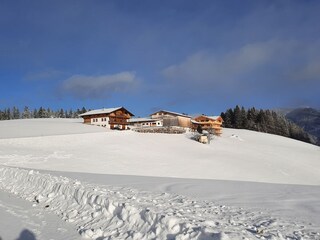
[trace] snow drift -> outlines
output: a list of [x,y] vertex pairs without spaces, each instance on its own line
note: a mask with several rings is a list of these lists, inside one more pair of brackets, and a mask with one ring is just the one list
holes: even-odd
[[281,220],[261,212],[251,212],[241,208],[233,208],[225,206],[219,206],[207,201],[195,201],[179,195],[173,195],[162,193],[139,192],[130,188],[117,188],[109,186],[94,186],[64,177],[59,177],[41,173],[31,170],[25,170],[16,168],[0,167],[0,188],[20,196],[39,205],[48,210],[60,215],[63,219],[76,225],[80,234],[85,238],[98,239],[215,239],[307,239],[319,238],[320,234],[308,226],[295,222]]
[[[320,239],[318,221],[313,221],[319,212],[318,202],[320,179],[320,147],[273,135],[234,129],[225,129],[222,136],[213,140],[210,145],[203,145],[191,140],[187,134],[179,135],[157,134],[141,134],[129,131],[107,131],[103,127],[87,126],[76,121],[56,119],[0,121],[0,188],[32,202],[45,213],[55,213],[74,226],[83,237],[94,239],[264,239]],[[136,191],[137,186],[130,180],[139,175],[146,187]],[[149,184],[153,176],[167,177],[165,181],[155,179],[152,188]],[[238,198],[251,199],[249,203],[240,205]],[[30,169],[49,170],[48,175]],[[192,193],[200,192],[201,197],[196,200]],[[82,172],[82,182],[73,179],[81,177],[77,172]],[[274,192],[274,185],[283,184]],[[271,207],[279,201],[278,208]],[[180,182],[172,177],[183,178]],[[219,190],[211,190],[205,189],[214,187]],[[12,167],[31,168],[26,170]],[[239,207],[225,206],[226,203]],[[296,214],[286,214],[289,210]],[[229,180],[232,187],[227,188]],[[99,181],[98,173],[103,176]]]

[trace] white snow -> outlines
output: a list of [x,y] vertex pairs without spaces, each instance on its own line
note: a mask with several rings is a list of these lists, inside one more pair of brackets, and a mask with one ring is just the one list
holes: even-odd
[[106,130],[105,128],[82,124],[83,120],[81,119],[25,119],[21,120],[8,120],[0,122],[0,139],[14,138],[33,137],[45,136],[58,135],[63,135],[84,133],[105,132]]
[[74,225],[65,223],[61,218],[53,213],[49,213],[48,211],[44,211],[44,208],[40,206],[32,206],[32,203],[19,198],[5,191],[0,191],[0,238],[3,240],[9,240],[16,239],[20,240],[51,239],[59,240],[74,239],[80,240],[81,238],[78,233],[74,229]]
[[320,236],[313,227],[301,225],[303,223],[290,222],[275,218],[262,212],[249,212],[242,208],[217,205],[212,202],[202,201],[195,201],[183,196],[163,193],[157,194],[149,192],[140,192],[130,188],[106,187],[99,187],[86,184],[63,177],[58,177],[29,170],[1,167],[0,171],[1,181],[0,188],[20,196],[28,200],[33,201],[62,217],[65,221],[75,223],[78,231],[84,238],[127,239],[245,239],[263,238],[268,239],[282,239],[287,238],[298,239],[303,237],[309,239]]
[[[80,124],[78,120],[46,119],[0,121],[0,168],[1,188],[28,200],[39,202],[39,206],[51,206],[42,210],[50,213],[63,214],[63,219],[75,225],[82,236],[90,238],[107,237],[111,239],[207,239],[255,239],[259,238],[274,239],[288,238],[295,239],[320,239],[319,234],[320,221],[316,221],[320,213],[319,199],[320,195],[320,147],[273,135],[253,132],[245,130],[224,129],[222,137],[215,138],[209,146],[190,140],[189,135],[145,134],[128,131],[108,131],[104,128]],[[8,166],[37,169],[41,172],[12,168]],[[79,191],[85,193],[80,196],[76,195]],[[44,174],[45,169],[51,174]]]
[[[38,169],[126,175],[154,176],[187,178],[230,180],[275,183],[312,185],[320,185],[320,148],[313,145],[278,136],[244,130],[224,129],[223,135],[214,139],[210,145],[204,145],[191,140],[185,135],[153,134],[143,134],[131,131],[107,131],[103,128],[76,124],[77,128],[83,127],[83,131],[90,129],[101,131],[97,133],[74,134],[53,136],[44,136],[28,138],[21,138],[23,131],[19,134],[20,138],[0,139],[0,164]],[[48,131],[53,132],[57,125],[48,125]],[[33,129],[35,135],[38,130],[36,124],[28,130]],[[71,130],[71,123],[66,123],[65,128]],[[7,130],[0,125],[1,133]]]

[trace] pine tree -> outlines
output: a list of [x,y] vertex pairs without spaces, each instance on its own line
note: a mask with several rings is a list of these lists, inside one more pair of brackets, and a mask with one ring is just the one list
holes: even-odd
[[242,121],[242,117],[240,107],[237,105],[234,109],[234,124],[233,122],[234,127],[239,129],[240,128],[241,128]]
[[257,130],[257,123],[256,125],[257,114],[258,114],[255,108],[254,107],[250,109],[248,109],[247,114],[248,125],[248,129],[253,130]]
[[14,106],[12,110],[12,119],[20,119],[20,112],[18,108]]
[[38,117],[41,118],[48,118],[48,114],[46,109],[42,107],[41,106],[38,112]]
[[12,119],[11,111],[10,108],[8,108],[5,110],[6,116],[6,120],[8,120]]
[[5,120],[5,112],[4,112],[0,110],[0,120]]
[[235,110],[229,109],[224,113],[220,113],[224,120],[224,127],[237,128],[243,128],[252,130],[262,132],[270,133],[292,138],[306,142],[310,143],[314,143],[311,137],[301,128],[285,119],[284,117],[277,114],[276,112],[268,110],[262,110],[257,111],[254,107],[247,111],[242,107],[237,106],[233,109]]
[[47,113],[47,117],[50,118],[54,117],[53,111],[49,108],[48,107],[46,111]]
[[38,112],[39,111],[35,108],[33,112],[33,117],[35,118],[39,118]]
[[22,114],[22,118],[24,119],[28,119],[31,118],[31,113],[28,107],[26,106],[25,105],[24,110]]
[[65,118],[64,110],[62,109],[60,109],[59,114],[59,116],[57,117],[61,118]]
[[233,113],[232,109],[228,109],[225,114],[221,114],[224,116],[222,117],[224,121],[223,123],[223,127],[231,128],[233,127],[232,123],[233,119],[232,121],[233,117]]
[[266,132],[267,127],[266,126],[265,114],[263,110],[260,110],[257,116],[256,122],[258,126],[258,131],[262,132]]
[[241,128],[246,129],[248,128],[248,124],[247,113],[244,107],[241,107],[241,115],[240,113],[241,119],[240,118],[241,122]]

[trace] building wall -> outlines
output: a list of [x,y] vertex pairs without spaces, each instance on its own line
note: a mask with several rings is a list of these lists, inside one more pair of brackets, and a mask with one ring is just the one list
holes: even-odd
[[163,119],[163,126],[169,127],[170,126],[178,126],[188,128],[192,127],[191,126],[191,118],[185,117],[170,113],[160,111],[152,115],[151,116],[152,119]]
[[186,117],[176,116],[178,117],[172,117],[172,116],[169,118],[164,118],[163,121],[163,126],[177,126],[181,127],[190,128],[191,126],[191,119]]
[[167,116],[166,115],[166,114],[162,112],[158,112],[152,115],[151,116],[152,119],[162,119]]
[[191,127],[191,120],[190,118],[178,116],[178,123],[179,125],[177,126],[189,128]]
[[131,115],[124,110],[120,109],[115,112],[113,112],[109,114],[99,114],[84,116],[84,123],[93,125],[100,126],[112,129],[119,129],[124,130],[128,129],[128,124],[127,120],[131,118]]
[[[221,128],[222,122],[220,118],[216,120],[211,119],[206,117],[207,116],[200,116],[195,118],[195,121],[199,122],[203,130],[208,130],[212,129],[214,130],[216,135],[221,135],[222,131],[222,126]],[[192,127],[195,131],[197,129],[198,125],[199,124],[193,124]]]
[[98,118],[97,116],[90,119],[90,124],[104,127],[110,128],[109,121],[109,117],[104,116],[102,117],[99,116]]
[[133,126],[138,127],[159,127],[163,126],[162,121],[160,120],[156,121],[144,122],[137,122],[132,124]]
[[169,118],[164,118],[163,121],[163,126],[167,127],[174,126],[179,126],[179,121],[177,117],[171,117]]

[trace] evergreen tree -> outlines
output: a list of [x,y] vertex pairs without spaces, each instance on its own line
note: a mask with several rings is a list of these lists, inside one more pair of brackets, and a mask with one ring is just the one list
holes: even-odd
[[59,114],[59,118],[65,118],[64,110],[62,109],[60,109]]
[[47,113],[47,117],[50,118],[54,117],[54,115],[53,111],[49,108],[48,107],[46,111]]
[[38,112],[39,111],[35,108],[33,112],[33,117],[35,118],[39,118]]
[[19,109],[20,108],[14,107],[10,108],[6,108],[2,110],[0,110],[0,120],[20,119],[21,118],[25,119],[30,118],[77,118],[79,114],[83,113],[87,111],[84,107],[81,109],[77,109],[77,112],[72,109],[66,110],[62,109],[54,111],[52,110],[53,109],[40,107],[39,109],[36,108],[32,111],[30,111],[29,107],[25,106],[22,113],[21,114]]
[[11,111],[10,108],[8,108],[5,110],[6,114],[6,120],[8,120],[12,119]]
[[253,130],[257,130],[257,126],[256,122],[258,113],[257,112],[255,108],[254,107],[250,109],[248,109],[247,114],[248,125],[248,129]]
[[232,123],[233,119],[233,111],[232,109],[228,109],[224,114],[221,114],[222,117],[224,121],[223,123],[223,127],[231,128],[233,127]]
[[14,106],[12,110],[12,119],[20,119],[20,112],[18,108]]
[[244,107],[241,107],[241,112],[240,116],[241,124],[241,128],[247,129],[248,128],[248,124],[247,113]]
[[84,107],[83,106],[80,114],[87,112],[86,108]]
[[4,112],[0,110],[0,120],[5,120],[5,112]]
[[310,143],[312,143],[312,139],[304,130],[293,123],[284,118],[284,117],[277,114],[273,111],[267,110],[262,110],[257,111],[254,107],[246,111],[243,106],[241,109],[238,105],[233,109],[228,109],[225,113],[221,113],[221,115],[224,120],[224,127],[235,128],[240,128],[252,130],[262,132],[270,133],[292,138]]
[[48,118],[48,114],[46,109],[42,107],[41,106],[38,112],[38,117],[41,118]]
[[241,110],[239,106],[237,105],[234,109],[234,119],[233,126],[236,128],[240,129],[242,126],[241,127],[242,123],[242,119]]
[[31,118],[31,113],[28,107],[26,106],[25,105],[24,110],[22,114],[22,118],[24,119],[28,119]]

